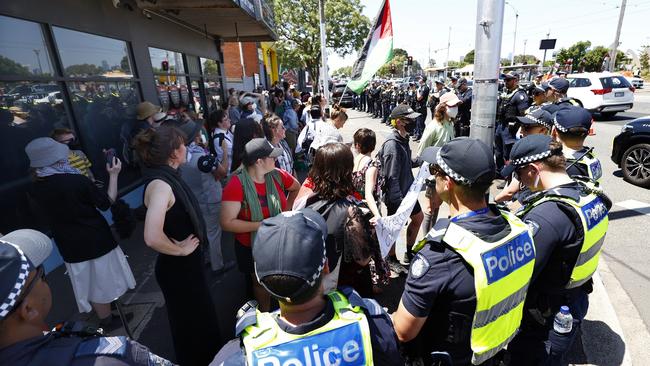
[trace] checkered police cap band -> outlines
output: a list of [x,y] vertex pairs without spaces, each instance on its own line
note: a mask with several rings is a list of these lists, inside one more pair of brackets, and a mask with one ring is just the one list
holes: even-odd
[[558,121],[557,120],[557,115],[555,115],[553,119],[554,126],[561,132],[564,133],[568,132],[568,129],[560,125]]
[[548,157],[552,155],[552,152],[553,151],[549,150],[544,152],[529,156],[527,156],[517,159],[514,160],[510,163],[514,166],[518,166],[537,161],[541,160]]
[[0,320],[4,320],[4,319],[11,311],[25,286],[29,273],[31,265],[30,264],[22,250],[16,246],[8,242],[0,241],[0,243],[7,244],[13,246],[17,250],[20,255],[21,259],[21,264],[18,277],[16,279],[15,285],[11,290],[7,297],[5,298],[0,306]]
[[530,114],[529,114],[524,117],[524,118],[528,119],[544,127],[546,127],[549,131],[552,127],[553,126],[549,123],[536,118]]
[[469,185],[471,182],[457,173],[448,166],[441,157],[440,150],[438,150],[436,158],[436,162],[445,173],[449,176],[455,181],[465,185]]
[[[322,255],[322,259],[321,263],[317,269],[317,271],[312,275],[312,279],[307,281],[309,287],[313,287],[321,274],[327,259],[326,254],[326,246],[327,232],[324,232],[322,236],[323,250]],[[315,222],[308,217],[306,215],[305,217],[309,223],[320,230],[320,226]]]

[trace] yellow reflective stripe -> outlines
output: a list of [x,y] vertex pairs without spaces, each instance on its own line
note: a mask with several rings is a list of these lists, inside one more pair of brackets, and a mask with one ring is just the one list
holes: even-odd
[[528,282],[516,292],[507,297],[486,310],[476,312],[472,328],[481,328],[492,322],[496,321],[501,316],[505,315],[526,299],[525,298],[530,283]]
[[497,346],[482,353],[475,352],[473,353],[471,362],[475,365],[479,365],[483,363],[498,353],[501,349],[505,348],[512,339],[516,336],[516,332],[513,332],[507,339],[502,342]]
[[597,255],[598,255],[601,249],[604,242],[605,236],[603,236],[593,245],[584,252],[579,255],[575,266],[578,267],[585,265],[589,261],[593,259]]

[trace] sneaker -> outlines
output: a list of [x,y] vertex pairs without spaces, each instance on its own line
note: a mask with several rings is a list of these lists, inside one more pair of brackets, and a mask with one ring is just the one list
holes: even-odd
[[395,278],[399,277],[401,273],[406,274],[408,274],[408,269],[407,269],[395,258],[390,257],[386,260],[391,273],[391,278]]

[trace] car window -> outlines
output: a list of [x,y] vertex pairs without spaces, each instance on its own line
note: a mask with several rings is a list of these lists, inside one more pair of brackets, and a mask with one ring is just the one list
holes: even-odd
[[621,76],[615,76],[613,77],[612,78],[613,84],[615,88],[628,88],[632,85],[629,82],[625,77]]
[[606,89],[610,89],[615,87],[613,82],[612,77],[601,77],[600,80],[603,88]]
[[588,87],[592,85],[591,81],[587,78],[570,78],[569,81],[570,87]]

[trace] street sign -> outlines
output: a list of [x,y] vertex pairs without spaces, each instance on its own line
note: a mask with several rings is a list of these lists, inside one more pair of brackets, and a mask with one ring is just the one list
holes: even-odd
[[540,43],[540,48],[538,49],[542,50],[555,49],[556,39],[542,39]]

